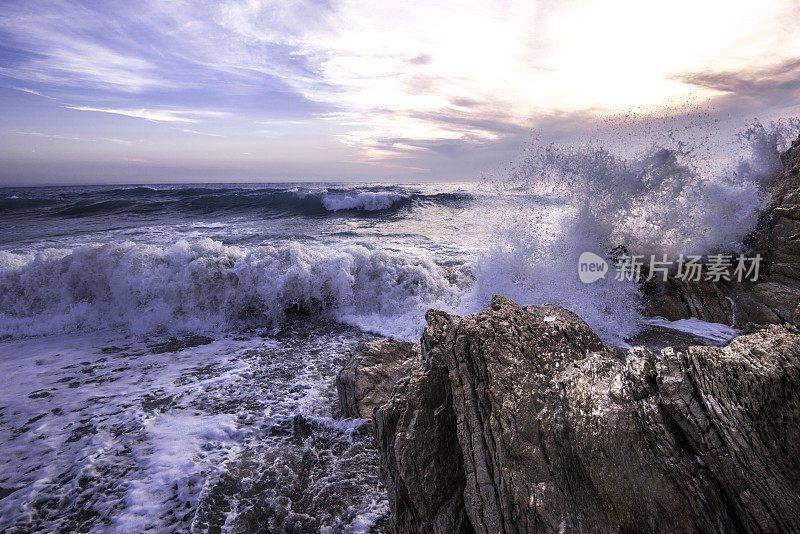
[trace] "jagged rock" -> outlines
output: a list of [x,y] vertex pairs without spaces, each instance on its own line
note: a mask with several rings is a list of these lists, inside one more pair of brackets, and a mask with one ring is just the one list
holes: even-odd
[[655,354],[642,347],[623,352],[603,343],[577,315],[554,305],[519,307],[507,298],[495,297],[489,310],[463,317],[429,311],[420,356],[411,374],[399,383],[388,403],[375,412],[384,483],[389,490],[397,532],[469,531],[484,532],[772,532],[797,530],[800,520],[800,334],[793,326],[775,326],[734,340],[727,347],[691,347],[682,353],[669,348]]
[[378,341],[361,343],[356,347],[347,363],[339,373],[336,382],[341,412],[345,417],[370,418],[375,408],[385,403],[389,398],[396,382],[407,373],[417,349],[417,344],[391,339],[385,339]]
[[733,311],[730,302],[715,283],[703,280],[699,281],[682,280],[670,277],[668,281],[669,289],[666,293],[656,296],[647,303],[645,311],[646,315],[663,317],[671,321],[693,317],[709,322],[723,323],[729,325],[733,323]]
[[407,532],[442,534],[472,533],[463,501],[463,490],[465,483],[461,451],[455,431],[456,424],[449,384],[446,363],[435,350],[437,339],[431,339],[433,346],[423,344],[422,355],[414,360],[409,374],[398,382],[389,401],[375,411],[373,419],[380,456],[380,473],[388,494],[395,532]]

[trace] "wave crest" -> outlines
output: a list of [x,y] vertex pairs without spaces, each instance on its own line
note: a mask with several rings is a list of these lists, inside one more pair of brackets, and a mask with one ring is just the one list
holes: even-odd
[[360,328],[410,340],[420,334],[426,310],[433,306],[453,310],[467,289],[464,277],[427,259],[353,245],[335,249],[316,249],[297,245],[246,249],[206,239],[191,243],[182,241],[168,248],[130,243],[86,246],[70,250],[53,250],[29,256],[0,251],[0,337],[67,333],[118,327],[136,334],[191,331],[199,332],[259,325],[277,326],[288,310],[302,308],[328,312],[335,319]]

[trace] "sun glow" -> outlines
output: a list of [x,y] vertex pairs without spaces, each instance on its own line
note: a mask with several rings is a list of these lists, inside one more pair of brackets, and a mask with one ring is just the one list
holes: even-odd
[[746,2],[680,0],[669,4],[626,0],[570,2],[554,6],[530,2],[473,2],[466,8],[461,2],[413,3],[382,3],[342,2],[329,31],[298,37],[304,50],[317,59],[324,81],[342,90],[330,91],[315,85],[299,87],[311,99],[329,102],[350,111],[349,130],[339,139],[362,149],[368,159],[385,157],[410,140],[420,146],[429,141],[452,139],[490,140],[497,137],[479,124],[490,119],[520,128],[531,128],[542,115],[581,112],[593,115],[627,112],[652,113],[686,99],[709,99],[720,91],[695,87],[674,78],[681,73],[709,70],[737,69],[800,52],[800,39],[794,31],[777,31],[783,15],[797,9],[792,2],[774,2],[769,5]]

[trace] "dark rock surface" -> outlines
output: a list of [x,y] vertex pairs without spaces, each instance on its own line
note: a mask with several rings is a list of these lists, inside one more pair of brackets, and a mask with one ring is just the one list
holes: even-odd
[[414,361],[409,374],[398,382],[389,401],[375,411],[373,418],[380,457],[381,478],[387,489],[395,531],[439,534],[472,532],[463,500],[465,480],[463,459],[455,431],[456,426],[446,362],[437,350],[436,339],[429,340],[433,345],[427,344],[423,338],[423,351]]
[[577,315],[554,305],[519,307],[507,298],[495,297],[489,310],[463,317],[429,311],[420,354],[387,403],[374,413],[383,480],[389,491],[395,529],[400,532],[769,532],[796,531],[800,523],[800,334],[792,325],[774,326],[737,338],[726,347],[691,347],[681,352],[668,348],[656,354],[640,347],[626,352],[604,344]]
[[396,382],[407,373],[413,358],[418,349],[417,344],[391,339],[386,339],[378,341],[361,343],[353,352],[350,358],[337,377],[336,383],[341,412],[346,417],[371,418],[375,408],[384,404],[389,398]]
[[660,316],[672,321],[694,317],[705,321],[732,325],[734,317],[731,303],[716,284],[704,280],[698,281],[681,280],[671,277],[668,281],[668,290],[663,294],[657,296],[647,303],[645,313],[651,316]]

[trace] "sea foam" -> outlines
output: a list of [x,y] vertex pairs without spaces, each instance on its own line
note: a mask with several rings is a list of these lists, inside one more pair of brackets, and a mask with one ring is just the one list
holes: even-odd
[[[506,179],[486,187],[476,186],[446,193],[436,188],[390,186],[260,187],[254,189],[227,187],[105,189],[82,198],[76,191],[58,191],[59,205],[35,208],[40,221],[50,221],[53,209],[84,214],[106,224],[93,205],[118,206],[118,200],[185,214],[197,209],[210,214],[189,240],[172,241],[170,217],[162,223],[169,237],[160,244],[121,242],[72,246],[22,254],[0,251],[0,336],[19,336],[88,331],[114,327],[138,334],[231,329],[252,326],[279,327],[291,311],[318,313],[363,330],[413,340],[421,333],[427,308],[440,308],[462,314],[486,308],[493,294],[505,294],[521,304],[555,303],[574,310],[607,340],[620,342],[636,333],[641,322],[641,295],[636,283],[615,280],[612,273],[592,284],[582,284],[577,276],[577,258],[586,250],[610,259],[611,250],[622,248],[633,254],[700,254],[738,250],[755,224],[766,197],[765,187],[781,168],[779,154],[796,130],[754,124],[741,133],[745,155],[730,157],[724,166],[714,170],[682,143],[656,145],[634,156],[622,157],[595,143],[577,147],[533,146]],[[309,233],[323,215],[330,228],[343,230],[279,246],[223,245],[224,223],[242,217],[245,211],[253,232],[269,234],[277,219],[303,220],[299,230]],[[413,236],[414,246],[397,245],[388,236]],[[472,231],[483,239],[474,245],[456,241]]]
[[410,339],[419,334],[425,309],[437,306],[452,310],[466,289],[449,270],[426,258],[353,245],[334,248],[300,246],[241,248],[202,238],[194,242],[182,241],[168,247],[131,243],[96,245],[25,255],[0,252],[0,336],[38,335],[97,330],[110,327],[123,327],[134,333],[201,331],[257,325],[278,325],[289,309],[329,313],[336,319],[368,330]]

